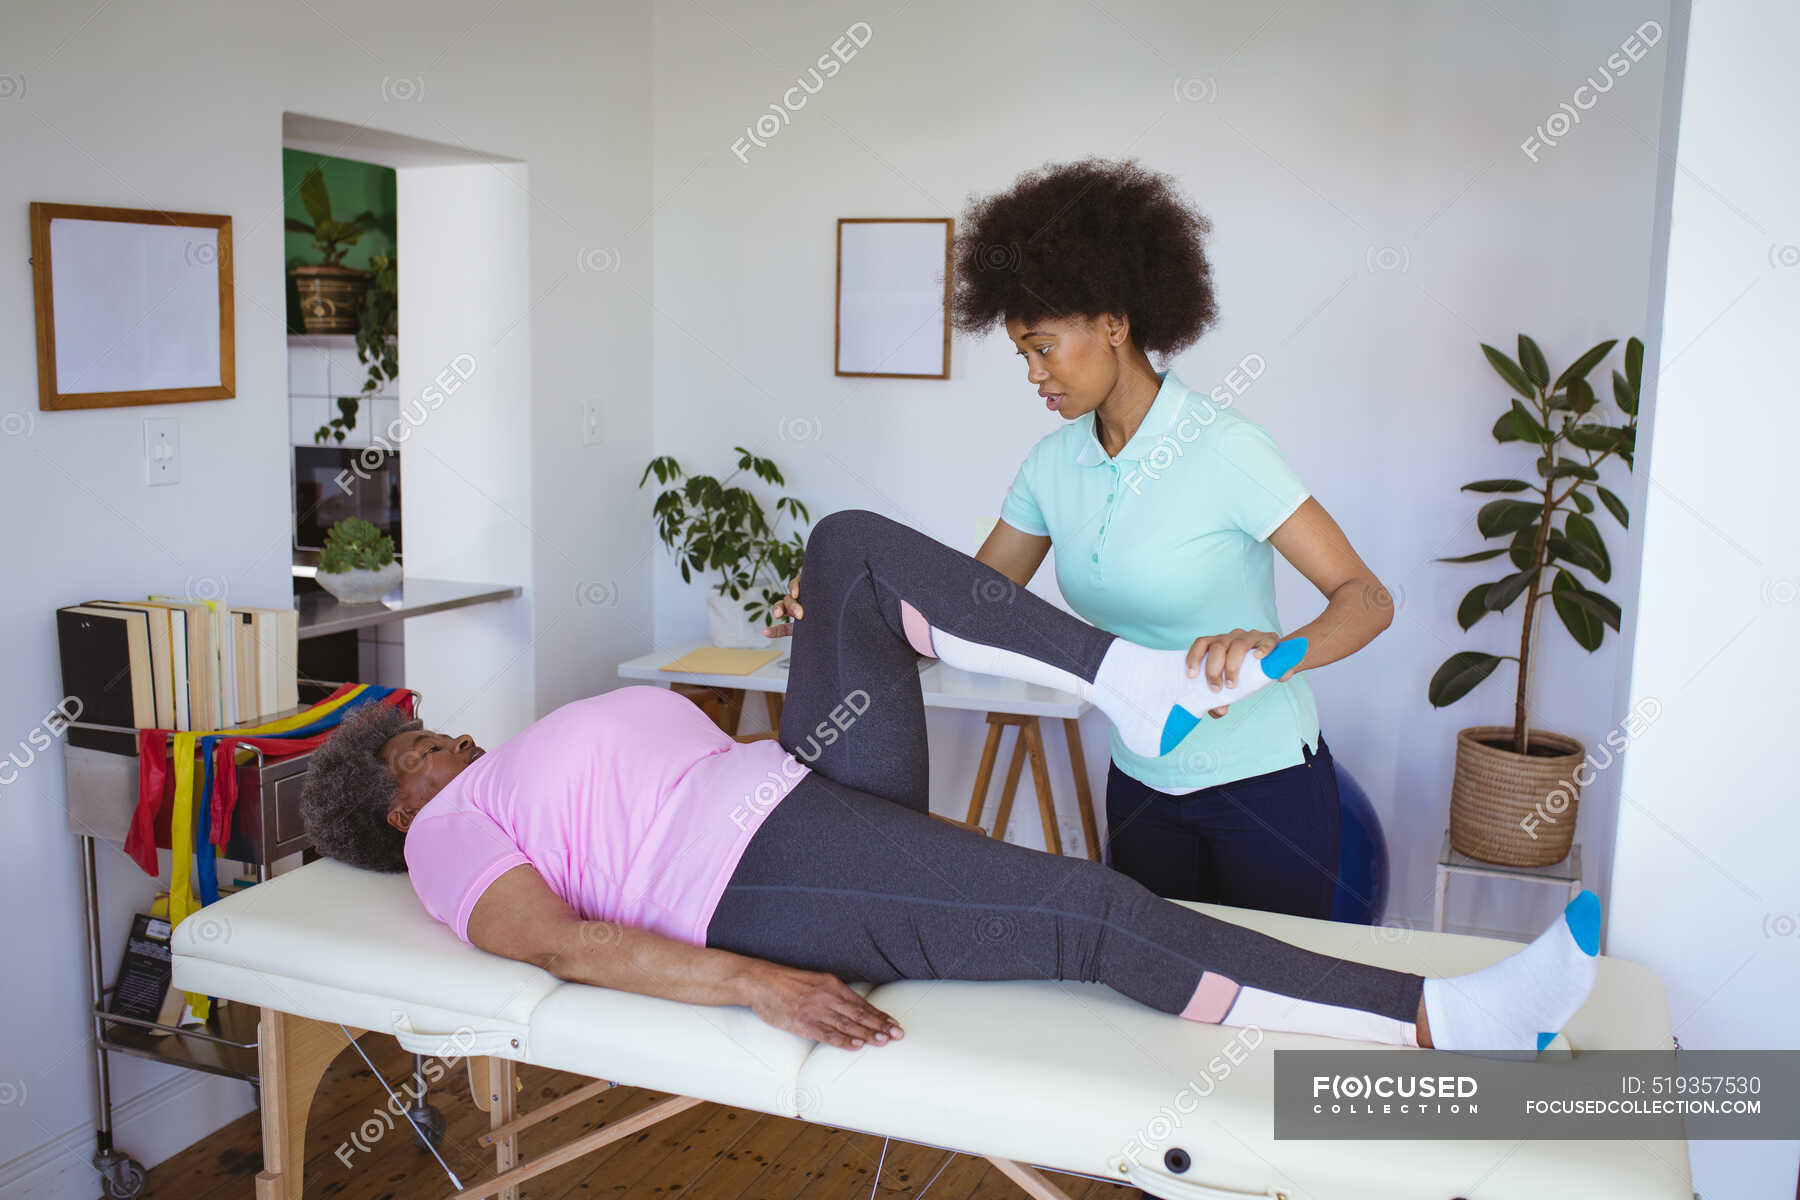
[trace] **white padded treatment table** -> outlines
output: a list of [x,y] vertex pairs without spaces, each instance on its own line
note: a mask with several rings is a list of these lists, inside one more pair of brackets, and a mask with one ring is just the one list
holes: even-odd
[[[299,1200],[307,1110],[324,1067],[348,1044],[338,1026],[393,1035],[417,1054],[467,1055],[478,1104],[490,1113],[498,1174],[458,1195],[510,1197],[524,1179],[705,1100],[985,1156],[1037,1200],[1066,1196],[1030,1164],[1135,1184],[1170,1200],[1300,1196],[1347,1200],[1554,1200],[1561,1197],[1692,1200],[1685,1142],[1538,1140],[1275,1140],[1272,1134],[1273,1049],[1349,1049],[1362,1043],[1268,1031],[1245,1057],[1241,1029],[1191,1022],[1141,1006],[1099,983],[910,981],[856,989],[902,1023],[903,1040],[848,1052],[773,1029],[743,1007],[698,1006],[561,981],[541,969],[469,947],[424,912],[403,875],[380,875],[322,859],[225,898],[174,932],[173,986],[259,1007],[264,1170],[257,1180],[257,1200]],[[1194,903],[1195,908],[1317,951],[1424,974],[1466,973],[1517,951],[1517,942],[1361,926]],[[514,1112],[513,1064],[529,1063],[675,1096],[519,1164],[515,1136],[534,1119]],[[1602,956],[1595,991],[1565,1032],[1575,1049],[1670,1049],[1671,1033],[1662,984],[1643,966]],[[1205,1066],[1235,1041],[1240,1062],[1160,1142],[1145,1136],[1195,1082],[1217,1079]],[[1163,1151],[1179,1145],[1193,1164],[1179,1176],[1164,1166]],[[1150,1149],[1129,1163],[1122,1151],[1133,1143]]]

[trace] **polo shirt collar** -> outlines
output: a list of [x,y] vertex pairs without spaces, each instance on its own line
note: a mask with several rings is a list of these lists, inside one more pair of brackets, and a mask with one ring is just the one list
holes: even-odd
[[[1115,457],[1122,460],[1142,461],[1178,419],[1188,391],[1171,369],[1157,373],[1162,385],[1139,427]],[[1094,466],[1108,462],[1108,457],[1095,432],[1095,416],[1091,414],[1082,425],[1087,434],[1076,457],[1077,465]]]

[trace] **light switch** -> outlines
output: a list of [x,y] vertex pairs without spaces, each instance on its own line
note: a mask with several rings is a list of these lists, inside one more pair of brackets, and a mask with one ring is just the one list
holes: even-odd
[[174,484],[180,482],[180,449],[178,420],[174,418],[147,418],[143,421],[144,435],[144,467],[146,484],[153,486]]

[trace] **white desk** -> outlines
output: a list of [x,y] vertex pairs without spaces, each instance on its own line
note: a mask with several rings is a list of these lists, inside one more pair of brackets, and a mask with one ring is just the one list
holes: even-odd
[[[1013,799],[1027,758],[1031,765],[1046,847],[1052,853],[1062,853],[1041,729],[1040,718],[1063,720],[1088,859],[1100,860],[1096,817],[1077,720],[1093,706],[1074,695],[1038,685],[962,671],[928,659],[922,663],[921,682],[925,706],[985,713],[989,728],[972,792],[967,822],[986,829],[981,820],[1004,728],[1015,725],[1018,732],[990,836],[1003,836],[1010,818]],[[788,675],[788,642],[771,644],[782,651],[779,658],[745,676],[662,671],[659,667],[699,647],[697,642],[656,651],[619,664],[619,677],[635,681],[710,687],[735,695],[737,701],[728,711],[727,731],[734,733],[744,694],[752,692],[764,693],[772,728],[778,728]]]

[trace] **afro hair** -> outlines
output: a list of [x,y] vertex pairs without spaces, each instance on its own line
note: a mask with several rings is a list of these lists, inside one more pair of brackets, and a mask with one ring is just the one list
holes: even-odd
[[301,820],[314,847],[322,854],[359,868],[387,872],[405,872],[404,833],[387,824],[387,814],[396,797],[399,785],[380,752],[388,740],[399,733],[420,727],[420,723],[387,704],[367,704],[348,714],[326,741],[312,752],[300,803]]
[[1094,317],[1110,312],[1128,316],[1132,341],[1147,354],[1170,356],[1191,344],[1217,320],[1210,268],[1202,244],[1211,222],[1184,202],[1173,179],[1136,165],[1092,158],[1069,164],[1050,164],[1022,175],[1008,191],[974,201],[962,218],[954,252],[953,325],[975,335],[1015,317],[1028,323],[1041,318]]

